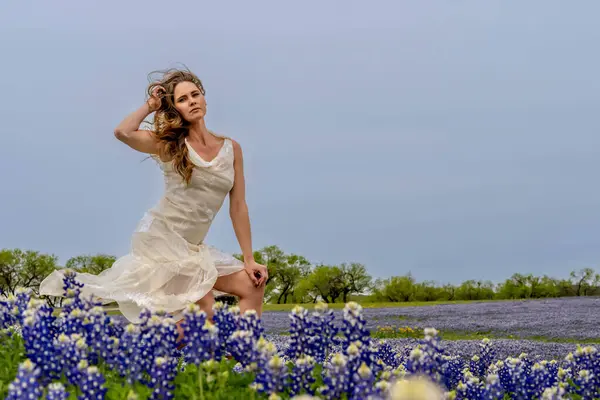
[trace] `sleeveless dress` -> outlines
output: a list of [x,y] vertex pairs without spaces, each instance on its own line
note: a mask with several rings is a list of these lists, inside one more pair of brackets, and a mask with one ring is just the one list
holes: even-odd
[[[218,277],[243,270],[243,262],[204,243],[205,237],[215,216],[222,206],[234,182],[233,147],[230,139],[226,138],[217,156],[208,163],[186,142],[190,159],[195,166],[189,186],[185,183],[180,175],[175,171],[171,162],[158,161],[164,174],[165,192],[158,204],[144,215],[133,235],[130,253],[118,259],[111,267],[97,275],[86,273],[77,273],[77,280],[85,284],[80,293],[84,296],[95,295],[103,304],[117,302],[121,312],[131,323],[140,323],[139,315],[144,307],[153,311],[162,310],[173,315],[177,319],[182,318],[182,311],[186,306],[199,300],[212,290],[215,295],[224,294],[212,289]],[[63,270],[55,270],[40,284],[40,295],[63,297]]]

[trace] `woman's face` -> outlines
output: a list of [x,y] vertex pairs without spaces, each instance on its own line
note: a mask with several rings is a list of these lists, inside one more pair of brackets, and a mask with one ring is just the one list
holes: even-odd
[[204,96],[198,87],[193,82],[185,81],[177,84],[174,89],[173,101],[176,109],[187,122],[191,123],[204,118],[206,114],[206,101]]

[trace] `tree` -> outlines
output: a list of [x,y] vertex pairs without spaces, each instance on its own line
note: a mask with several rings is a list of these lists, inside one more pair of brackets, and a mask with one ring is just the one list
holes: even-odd
[[103,271],[111,267],[116,260],[116,257],[104,254],[99,254],[95,255],[83,255],[70,258],[66,263],[65,267],[83,273],[90,273],[96,275],[100,274]]
[[392,302],[408,302],[414,300],[415,296],[415,280],[410,273],[403,276],[394,276],[390,278],[382,280],[377,280],[375,287],[376,297],[382,300]]
[[600,282],[600,275],[594,273],[594,270],[591,268],[584,268],[578,271],[572,271],[570,276],[575,286],[575,290],[576,296],[584,296],[589,295],[589,292],[594,289],[596,285]]
[[442,296],[442,289],[436,286],[433,281],[427,281],[415,284],[415,300],[420,301],[433,301],[437,300]]
[[344,283],[344,274],[340,267],[323,265],[319,265],[301,282],[302,294],[312,294],[312,296],[320,297],[325,303],[334,303],[337,298],[343,293]]
[[361,294],[372,286],[372,277],[368,274],[364,265],[357,263],[345,264],[345,263],[340,266],[343,276],[343,283],[342,294],[344,303],[348,303],[348,295],[353,294]]
[[304,257],[292,254],[285,257],[285,262],[277,267],[274,278],[276,290],[278,293],[277,304],[286,303],[290,295],[293,295],[295,290],[301,279],[307,276],[310,271],[310,262]]
[[531,292],[529,280],[525,275],[519,273],[515,273],[508,279],[504,283],[500,285],[497,297],[504,299],[523,299],[531,297]]
[[37,251],[23,251],[19,249],[4,249],[0,251],[0,289],[7,294],[15,294],[16,289],[21,287],[26,288],[30,288],[37,294],[39,294],[39,286],[42,280],[57,268],[57,257],[53,255],[43,254]]

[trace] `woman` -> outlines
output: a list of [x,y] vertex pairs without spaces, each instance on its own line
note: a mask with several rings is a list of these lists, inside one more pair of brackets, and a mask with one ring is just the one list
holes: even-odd
[[[150,84],[148,88],[149,99],[143,106],[126,117],[115,129],[115,137],[135,150],[153,155],[162,168],[165,181],[165,193],[158,205],[146,213],[133,235],[131,252],[115,262],[111,268],[97,275],[82,273],[76,278],[86,285],[81,289],[84,296],[92,294],[100,298],[105,304],[116,300],[123,315],[131,322],[138,323],[141,309],[163,310],[174,315],[181,323],[181,312],[188,304],[197,303],[211,318],[214,294],[226,293],[238,296],[241,311],[252,309],[261,315],[264,292],[264,285],[268,277],[266,267],[257,263],[253,258],[250,224],[246,202],[242,151],[240,145],[234,140],[216,135],[208,130],[205,123],[206,107],[205,92],[201,81],[189,71],[171,70],[164,73],[159,81]],[[243,262],[204,244],[204,238],[228,193],[230,197],[230,215],[243,256]],[[63,296],[63,271],[55,271],[40,284],[41,295]],[[154,111],[154,130],[139,130],[141,123]]]

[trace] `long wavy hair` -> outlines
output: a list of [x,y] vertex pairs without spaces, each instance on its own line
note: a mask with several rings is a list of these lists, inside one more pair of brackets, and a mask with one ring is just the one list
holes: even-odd
[[[151,97],[153,89],[157,86],[161,86],[166,90],[160,107],[154,114],[154,118],[152,124],[152,130],[158,141],[159,147],[159,155],[161,159],[170,159],[175,170],[188,185],[190,181],[193,173],[194,165],[189,157],[188,150],[185,140],[189,133],[189,124],[181,115],[177,110],[174,103],[174,91],[177,84],[188,81],[194,83],[203,95],[205,95],[205,90],[201,81],[197,76],[187,69],[170,69],[162,71],[154,71],[149,76],[150,83],[147,89],[147,95]],[[159,74],[158,79],[152,79],[152,74]]]

